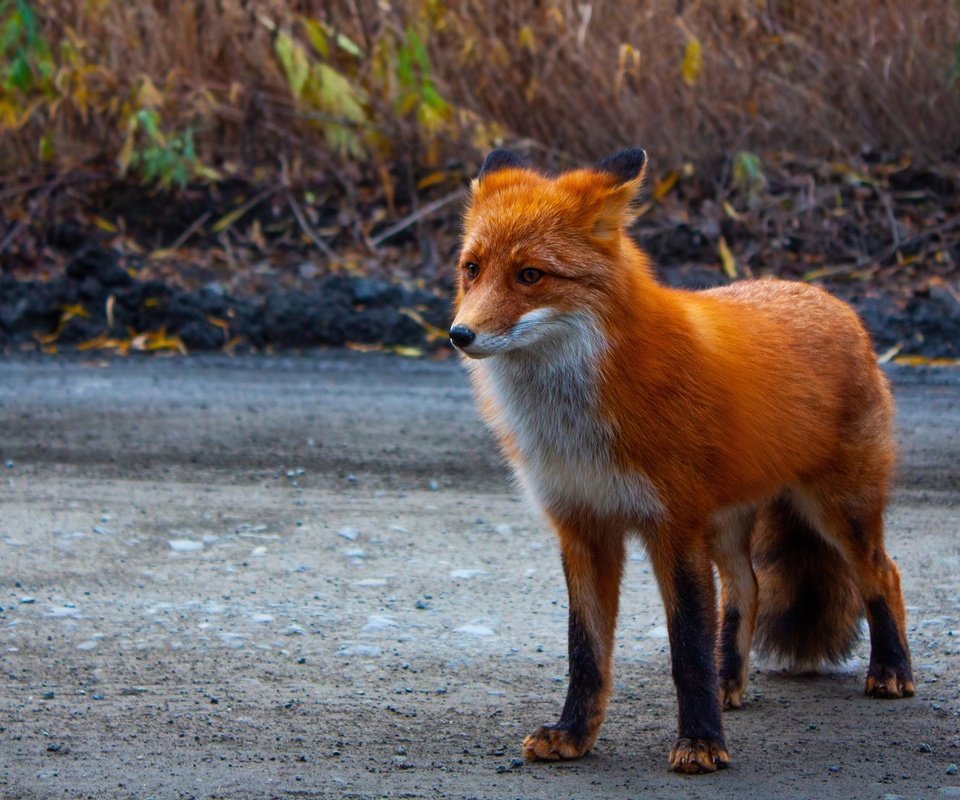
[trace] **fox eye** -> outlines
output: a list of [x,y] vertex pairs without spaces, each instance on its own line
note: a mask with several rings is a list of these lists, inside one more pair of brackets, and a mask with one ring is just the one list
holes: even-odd
[[469,279],[472,280],[476,278],[479,272],[479,266],[474,262],[465,262],[464,269]]
[[531,285],[536,283],[542,278],[544,274],[541,270],[531,267],[527,267],[519,271],[517,278],[520,283],[527,285]]

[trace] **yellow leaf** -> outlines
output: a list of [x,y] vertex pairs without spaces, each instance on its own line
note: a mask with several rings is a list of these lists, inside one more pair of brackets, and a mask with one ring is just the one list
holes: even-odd
[[94,217],[94,223],[96,227],[108,233],[117,233],[117,228],[114,224],[100,216]]
[[534,54],[536,51],[536,38],[533,29],[528,25],[524,25],[518,33],[518,44],[522,49],[526,49],[530,54]]
[[960,366],[960,359],[952,358],[933,358],[916,355],[906,355],[902,356],[897,356],[892,359],[895,364],[911,366]]
[[391,352],[392,352],[403,357],[414,358],[419,358],[424,355],[422,349],[415,347],[398,345],[391,348]]
[[737,269],[735,260],[724,237],[720,236],[718,243],[718,253],[720,257],[723,271],[728,278],[732,279],[736,279],[737,275]]
[[163,105],[163,97],[149,77],[144,76],[137,94],[137,103],[140,108],[157,108]]
[[426,321],[418,311],[408,308],[400,308],[398,312],[412,319],[425,330],[430,341],[442,341],[448,338],[448,332],[437,327]]
[[421,190],[437,184],[441,183],[447,179],[448,173],[444,171],[436,171],[429,174],[417,182],[417,189]]
[[213,233],[220,233],[230,227],[245,214],[248,209],[245,204],[221,217],[214,225],[212,229]]
[[701,44],[695,36],[690,36],[687,43],[681,68],[681,72],[683,79],[687,85],[692,86],[695,84],[702,70],[703,65]]
[[319,21],[306,17],[301,17],[301,21],[303,25],[309,40],[319,55],[325,59],[329,57],[329,47],[326,35]]
[[656,181],[652,195],[654,200],[658,202],[662,200],[674,187],[678,181],[679,175],[678,170],[671,170],[661,178]]
[[743,216],[737,212],[730,203],[731,202],[725,200],[722,205],[722,207],[727,216],[734,220],[739,221]]

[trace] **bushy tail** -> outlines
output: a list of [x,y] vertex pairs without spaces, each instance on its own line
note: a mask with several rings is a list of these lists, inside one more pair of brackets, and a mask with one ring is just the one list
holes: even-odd
[[780,495],[760,512],[753,538],[753,560],[759,584],[758,614],[754,645],[759,653],[771,656],[797,672],[811,670],[825,663],[839,663],[849,656],[859,636],[863,607],[854,579],[841,554],[814,529],[809,522],[795,507],[787,495]]

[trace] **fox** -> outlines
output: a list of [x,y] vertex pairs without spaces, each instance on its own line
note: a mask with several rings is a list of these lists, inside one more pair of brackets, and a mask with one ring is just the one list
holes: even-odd
[[646,152],[632,147],[588,167],[548,175],[508,148],[491,151],[472,181],[465,207],[450,339],[468,371],[478,406],[522,488],[557,536],[568,595],[568,688],[558,722],[537,727],[521,744],[526,761],[575,759],[589,752],[598,738],[612,687],[612,654],[627,541],[639,537],[656,578],[666,614],[672,675],[677,697],[677,735],[668,764],[679,773],[712,773],[730,764],[720,712],[743,706],[752,647],[800,671],[848,658],[866,616],[871,643],[865,693],[874,698],[904,698],[915,694],[899,569],[884,548],[884,513],[896,456],[892,395],[863,324],[852,308],[814,285],[767,277],[700,291],[673,289],[658,281],[650,259],[627,232],[646,173]]

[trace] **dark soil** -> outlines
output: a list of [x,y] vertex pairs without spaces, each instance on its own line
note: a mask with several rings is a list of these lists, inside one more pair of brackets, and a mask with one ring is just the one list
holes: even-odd
[[[443,333],[449,322],[450,292],[443,287],[417,289],[373,278],[332,274],[314,281],[308,288],[276,289],[261,296],[233,296],[215,284],[189,290],[161,280],[136,280],[120,266],[117,252],[95,245],[81,249],[67,264],[64,275],[43,281],[0,275],[0,345],[5,349],[72,349],[212,351],[246,351],[300,349],[327,346],[436,349],[447,347]],[[878,353],[891,351],[933,359],[960,358],[960,293],[947,283],[912,288],[908,293],[900,287],[880,289],[855,283],[836,283],[826,287],[857,308],[872,333]],[[664,281],[676,287],[704,288],[729,282],[719,270],[681,267],[661,270]]]
[[[0,218],[0,346],[3,350],[212,351],[232,352],[299,349],[327,346],[444,353],[466,171],[460,165],[432,188],[387,194],[375,179],[345,187],[320,178],[309,186],[263,188],[237,180],[218,185],[190,187],[170,195],[87,175],[54,177],[47,184],[7,182]],[[856,165],[765,161],[766,173],[753,185],[737,185],[727,163],[693,174],[653,175],[633,234],[650,253],[666,284],[691,288],[715,286],[735,278],[769,275],[817,283],[853,305],[863,317],[883,358],[917,362],[960,358],[960,179],[956,163],[927,168],[867,153]]]

